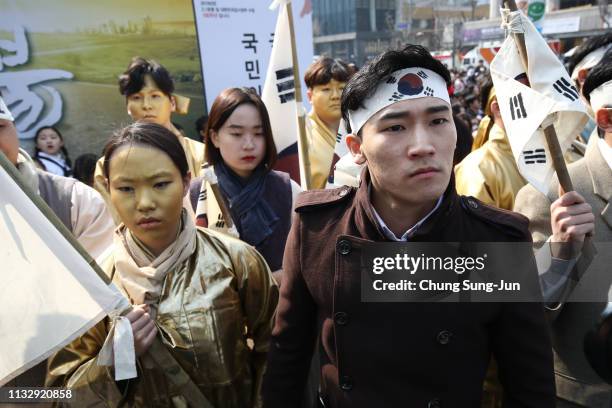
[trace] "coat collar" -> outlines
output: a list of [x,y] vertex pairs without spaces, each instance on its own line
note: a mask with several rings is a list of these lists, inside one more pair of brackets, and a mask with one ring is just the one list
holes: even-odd
[[[361,236],[369,238],[376,241],[390,241],[385,236],[376,218],[370,199],[368,190],[371,182],[369,172],[366,165],[362,171],[361,176],[361,181],[356,193],[356,222],[357,228]],[[429,216],[415,232],[409,241],[419,241],[443,228],[445,224],[442,220],[447,218],[456,207],[458,196],[455,189],[454,174],[451,172],[451,177],[448,185],[446,189],[441,203],[434,213]]]
[[612,199],[612,171],[602,155],[597,142],[597,134],[591,136],[585,154],[586,163],[591,179],[594,193],[604,200],[607,204],[604,208],[601,214],[605,222],[612,228],[612,210],[610,202]]

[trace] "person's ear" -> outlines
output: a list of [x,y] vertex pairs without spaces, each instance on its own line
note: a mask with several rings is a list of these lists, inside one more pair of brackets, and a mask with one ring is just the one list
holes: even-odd
[[103,181],[104,179],[104,188],[106,191],[106,192],[110,193],[110,183],[108,178],[104,178]]
[[353,158],[354,163],[361,165],[366,163],[367,160],[362,150],[362,142],[360,137],[353,134],[348,134],[346,137],[346,143],[349,150]]
[[312,103],[312,88],[307,88],[307,96],[309,103],[313,104]]
[[577,81],[578,80],[580,87],[581,89],[588,75],[588,69],[584,68],[583,68],[578,71]]
[[216,148],[219,148],[218,143],[218,139],[219,137],[217,131],[210,129],[209,132],[211,141]]
[[171,112],[176,112],[176,110],[177,104],[176,99],[174,95],[172,95],[170,96],[171,108]]
[[183,188],[184,186],[183,193],[183,197],[184,197],[188,194],[192,176],[191,177],[191,172],[188,171],[186,175],[183,178]]
[[607,132],[612,132],[612,108],[608,108],[602,107],[595,112],[595,117],[597,125],[599,128]]

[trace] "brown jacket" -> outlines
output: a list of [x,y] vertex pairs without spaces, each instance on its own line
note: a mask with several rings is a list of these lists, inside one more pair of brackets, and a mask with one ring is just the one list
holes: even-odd
[[[506,407],[555,407],[551,345],[542,305],[537,303],[362,303],[360,299],[360,266],[363,243],[385,240],[373,214],[368,195],[369,176],[366,171],[360,187],[302,193],[298,199],[294,220],[285,251],[283,283],[263,387],[264,408],[298,408],[317,335],[321,366],[321,394],[326,407],[479,407],[483,380],[492,353],[496,357],[505,394]],[[530,241],[526,219],[518,214],[485,206],[476,199],[457,196],[452,179],[441,205],[413,236],[413,241],[467,242],[471,241],[492,242]]]

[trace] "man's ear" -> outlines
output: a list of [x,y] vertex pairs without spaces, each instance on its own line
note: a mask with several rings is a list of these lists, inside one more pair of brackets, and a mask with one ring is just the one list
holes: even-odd
[[607,132],[612,132],[612,108],[608,108],[602,107],[595,112],[595,117],[597,125],[599,128]]
[[171,112],[176,112],[177,106],[177,104],[176,99],[174,95],[172,95],[170,96],[171,106]]
[[346,143],[349,150],[353,158],[354,163],[361,165],[366,163],[367,160],[361,149],[362,142],[360,137],[353,134],[348,134],[346,137]]
[[312,103],[312,88],[307,88],[307,96],[309,103]]

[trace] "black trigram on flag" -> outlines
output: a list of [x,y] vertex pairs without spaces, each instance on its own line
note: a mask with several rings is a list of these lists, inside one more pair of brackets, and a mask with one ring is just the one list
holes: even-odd
[[523,101],[522,94],[518,92],[518,94],[510,98],[510,108],[511,116],[512,120],[526,118],[527,116]]
[[295,84],[293,76],[293,68],[291,67],[289,68],[282,69],[275,72],[277,81],[276,85],[279,99],[282,104],[295,100]]
[[337,133],[336,138],[336,143],[340,143],[342,139],[342,135],[341,133]]
[[539,148],[541,149],[527,150],[523,151],[523,155],[525,164],[547,163],[546,162],[546,156],[545,151],[543,148]]
[[556,81],[553,85],[554,89],[562,95],[569,99],[572,102],[576,100],[579,96],[577,91],[572,84],[571,84],[564,78],[562,77]]
[[224,218],[223,220],[222,214],[218,214],[218,218],[215,224],[215,227],[218,228],[224,228],[226,224]]

